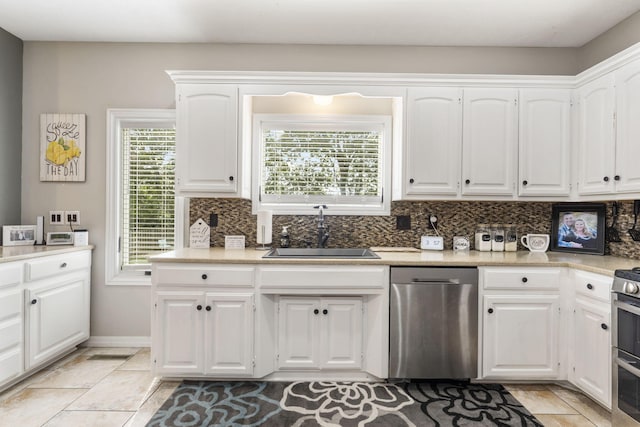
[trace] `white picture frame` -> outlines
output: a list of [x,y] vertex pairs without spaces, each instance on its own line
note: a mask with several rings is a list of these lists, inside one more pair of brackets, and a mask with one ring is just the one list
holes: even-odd
[[2,242],[3,246],[21,246],[34,245],[36,234],[36,225],[6,225],[2,227],[3,233],[3,240]]

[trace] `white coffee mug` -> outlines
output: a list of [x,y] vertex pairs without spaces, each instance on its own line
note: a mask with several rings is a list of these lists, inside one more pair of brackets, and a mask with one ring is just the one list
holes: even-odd
[[532,252],[546,252],[548,248],[550,240],[550,236],[547,234],[529,234],[521,236],[521,240],[522,244]]

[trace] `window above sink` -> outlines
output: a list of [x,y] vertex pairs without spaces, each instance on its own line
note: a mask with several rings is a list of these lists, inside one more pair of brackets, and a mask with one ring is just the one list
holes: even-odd
[[319,204],[330,205],[327,215],[389,215],[391,196],[391,154],[396,136],[394,126],[400,121],[402,96],[364,96],[354,92],[342,94],[324,90],[312,93],[286,92],[282,94],[243,94],[243,144],[250,144],[252,153],[251,166],[252,183],[251,188],[252,211],[269,210],[276,214],[316,215],[311,206]]

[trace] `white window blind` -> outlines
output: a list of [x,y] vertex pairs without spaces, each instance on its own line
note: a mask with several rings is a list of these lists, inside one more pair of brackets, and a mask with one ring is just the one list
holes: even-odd
[[381,206],[384,195],[385,166],[384,162],[389,122],[377,116],[339,117],[317,117],[301,115],[274,116],[264,117],[257,115],[258,125],[253,127],[258,134],[260,158],[259,203],[277,211],[277,207],[318,203],[356,207]]
[[122,216],[121,220],[122,230],[120,246],[120,261],[122,269],[148,264],[147,256],[174,248],[175,195],[174,191],[175,171],[175,130],[171,128],[163,128],[121,127],[122,151]]

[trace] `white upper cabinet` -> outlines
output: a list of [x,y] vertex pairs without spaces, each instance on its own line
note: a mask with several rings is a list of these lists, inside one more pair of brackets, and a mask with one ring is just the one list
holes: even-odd
[[608,74],[585,85],[578,89],[578,130],[576,152],[578,179],[578,193],[582,195],[611,193],[614,189],[615,169],[614,99],[613,75]]
[[640,61],[637,60],[584,85],[578,89],[579,103],[579,128],[577,149],[578,169],[578,194],[584,195],[640,192],[640,170],[637,166],[637,160],[640,155],[640,121]]
[[616,108],[616,174],[615,179],[617,192],[640,192],[640,169],[637,164],[640,157],[640,59],[621,68],[614,74],[615,82]]
[[181,84],[176,85],[177,124],[176,159],[176,192],[182,196],[225,197],[233,197],[237,196],[239,186],[238,159],[238,87],[234,85],[210,84]]
[[463,114],[462,173],[462,195],[484,195],[511,196],[514,192],[515,166],[517,150],[517,90],[506,88],[471,88],[464,91]]
[[408,92],[407,107],[407,140],[404,152],[403,196],[411,198],[417,195],[432,194],[456,196],[458,192],[460,176],[460,164],[462,133],[462,88],[410,88]]
[[571,101],[570,91],[566,89],[521,89],[519,95],[519,196],[568,196],[570,192],[570,169],[571,160],[570,155],[571,115],[570,111]]

